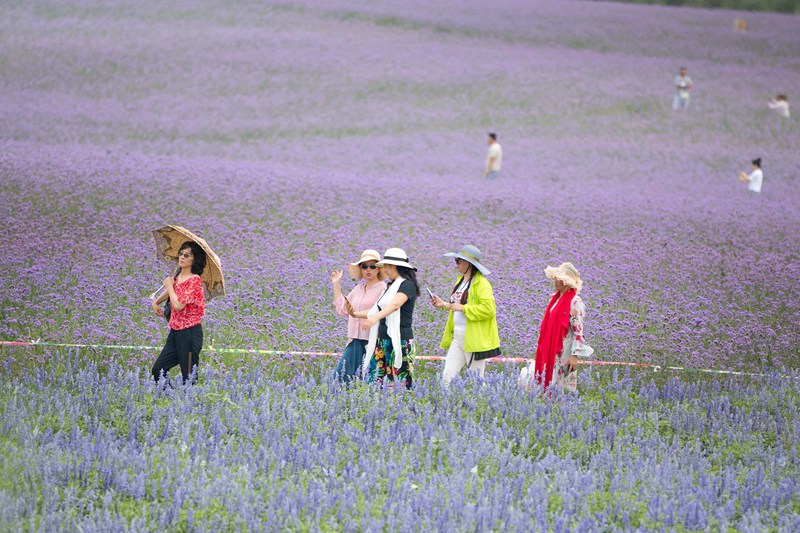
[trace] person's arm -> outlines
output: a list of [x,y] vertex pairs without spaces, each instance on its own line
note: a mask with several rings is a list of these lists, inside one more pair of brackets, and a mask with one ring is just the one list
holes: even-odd
[[160,304],[166,301],[170,294],[166,290],[160,294],[157,298],[153,300],[152,304],[151,304],[153,311],[157,316],[164,317],[164,313],[162,307],[161,309]]
[[360,311],[356,311],[352,305],[349,299],[343,297],[344,305],[348,315],[354,318],[362,319],[367,318],[368,313],[372,306],[366,310]]
[[496,150],[494,149],[494,145],[490,145],[487,154],[487,159],[484,173],[487,177],[492,167],[497,157]]
[[174,281],[171,277],[165,280],[164,284],[168,291],[171,305],[173,309],[179,311],[183,309],[190,303],[194,303],[197,298],[196,292],[202,291],[202,280],[196,276],[185,282],[191,284],[191,286],[186,288],[189,289],[184,296],[184,301],[180,301],[174,287]]
[[169,298],[169,294],[167,290],[165,290],[152,302],[157,305],[158,305],[164,302]]
[[348,316],[348,312],[344,297],[341,288],[342,271],[333,271],[331,274],[331,279],[333,287],[333,304],[336,311],[340,316]]
[[367,319],[364,324],[364,329],[371,329],[372,326],[393,313],[399,310],[408,300],[408,296],[404,293],[398,292],[387,306],[379,312],[371,317],[367,317],[365,312],[365,317],[357,317]]
[[173,286],[168,287],[169,295],[170,302],[173,309],[179,311],[183,309],[187,304],[180,302],[176,293]]
[[450,311],[450,304],[446,302],[440,297],[435,294],[431,298],[431,302],[434,307],[444,309]]
[[360,319],[366,319],[368,315],[368,311],[354,311],[350,313],[349,312],[349,316]]
[[174,310],[182,310],[185,306],[185,304],[180,303],[177,297],[174,287],[174,279],[170,276],[163,281],[163,285],[165,286],[166,290],[165,292],[168,296],[171,305]]
[[485,176],[488,176],[489,173],[496,158],[496,156],[494,156],[490,155],[487,162],[485,170]]
[[583,324],[585,316],[585,306],[581,299],[576,296],[571,306],[570,325],[575,336],[573,344],[572,355],[576,355],[582,357],[587,357],[584,352]]
[[591,355],[584,349],[583,328],[583,323],[585,315],[585,306],[579,297],[575,296],[571,304],[570,317],[570,327],[574,335],[574,339],[572,345],[572,352],[566,363],[571,373],[576,370],[580,358],[586,359]]

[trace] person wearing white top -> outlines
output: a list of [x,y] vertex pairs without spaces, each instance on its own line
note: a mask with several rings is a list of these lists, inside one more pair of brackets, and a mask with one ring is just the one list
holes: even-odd
[[496,315],[496,304],[491,284],[487,278],[491,271],[481,264],[483,254],[475,245],[466,244],[459,251],[446,253],[445,257],[455,258],[455,267],[459,275],[448,302],[434,294],[430,294],[432,305],[448,312],[448,317],[440,346],[447,351],[444,368],[441,379],[446,388],[464,367],[483,378],[486,360],[501,355],[500,344]]
[[685,109],[689,107],[690,99],[689,92],[693,85],[692,79],[688,76],[686,67],[681,67],[679,73],[675,78],[676,93],[673,102],[672,106],[674,110]]
[[761,158],[756,158],[751,162],[753,169],[749,174],[742,172],[740,174],[740,181],[748,183],[748,189],[751,194],[760,194],[763,180],[763,172],[761,168]]
[[487,154],[484,175],[487,178],[491,179],[499,176],[502,166],[503,153],[501,145],[497,141],[497,134],[491,131],[488,135],[488,144],[489,146]]
[[369,338],[362,364],[362,375],[368,383],[376,383],[382,387],[385,377],[391,388],[396,381],[404,383],[407,390],[411,390],[413,386],[413,366],[416,353],[413,331],[413,312],[416,299],[419,295],[419,286],[416,275],[416,267],[411,265],[405,251],[399,248],[389,248],[376,266],[381,267],[385,276],[392,282],[369,311],[357,311],[346,301],[346,307],[351,317],[365,319],[363,326],[365,330],[369,330]]
[[781,117],[786,118],[790,118],[790,113],[788,101],[786,95],[780,94],[768,101],[768,107],[773,110],[777,112]]

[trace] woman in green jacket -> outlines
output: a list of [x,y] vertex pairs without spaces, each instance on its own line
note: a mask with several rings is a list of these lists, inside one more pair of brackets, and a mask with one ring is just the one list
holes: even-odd
[[460,275],[447,303],[437,295],[432,296],[431,301],[435,307],[447,310],[449,314],[441,344],[442,348],[448,350],[442,377],[442,383],[447,386],[464,366],[483,377],[486,359],[500,355],[496,310],[492,287],[486,277],[490,273],[481,263],[482,255],[479,249],[472,245],[464,245],[460,251],[445,254],[445,256],[455,258],[456,268]]

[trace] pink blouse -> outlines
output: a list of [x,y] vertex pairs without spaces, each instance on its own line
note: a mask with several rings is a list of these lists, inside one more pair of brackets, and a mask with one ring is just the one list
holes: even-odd
[[[362,281],[353,288],[347,296],[348,299],[356,311],[367,311],[372,308],[383,293],[386,288],[386,283],[380,282],[375,284],[367,290],[366,283]],[[349,317],[345,303],[344,297],[338,297],[334,302],[334,306],[337,312],[340,316],[348,316],[348,339],[357,339],[368,340],[369,336],[369,330],[363,329],[364,319]]]

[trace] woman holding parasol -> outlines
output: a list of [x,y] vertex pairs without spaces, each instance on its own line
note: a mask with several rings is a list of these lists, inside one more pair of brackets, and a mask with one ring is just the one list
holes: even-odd
[[[150,371],[156,383],[163,376],[168,379],[169,370],[179,364],[184,383],[200,363],[199,355],[203,346],[202,320],[204,316],[206,300],[206,288],[210,286],[209,297],[224,294],[224,282],[218,257],[208,247],[205,241],[186,230],[177,226],[169,226],[153,232],[156,239],[158,256],[170,262],[176,258],[178,268],[176,274],[165,279],[163,285],[166,290],[152,302],[154,314],[168,319],[170,329],[165,345]],[[166,317],[160,304],[168,300],[170,313]]]

